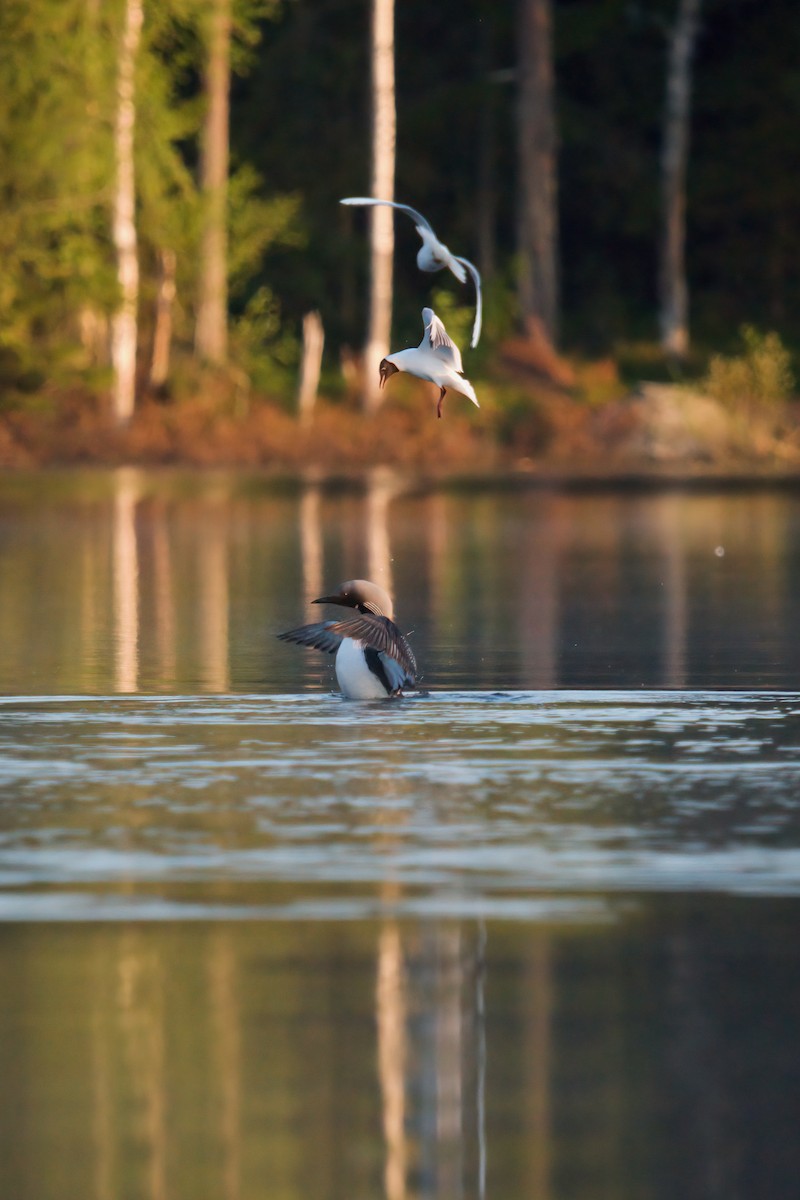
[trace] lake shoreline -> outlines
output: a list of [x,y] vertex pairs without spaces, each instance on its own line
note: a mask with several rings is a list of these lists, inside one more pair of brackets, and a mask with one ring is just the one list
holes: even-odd
[[551,389],[530,393],[513,405],[504,404],[489,392],[481,412],[461,404],[458,396],[447,397],[444,420],[437,420],[427,389],[403,388],[377,414],[365,415],[351,402],[320,402],[310,420],[304,422],[280,404],[260,398],[224,405],[205,397],[168,403],[146,398],[127,427],[114,426],[100,402],[87,403],[85,396],[54,394],[35,407],[12,408],[0,413],[0,470],[14,472],[47,469],[118,468],[233,471],[325,483],[360,481],[376,470],[409,477],[428,485],[483,481],[491,485],[610,487],[800,485],[800,420],[790,409],[779,420],[762,412],[735,413],[677,386],[643,384],[625,397],[598,406]]
[[20,484],[24,490],[42,480],[64,486],[67,493],[80,483],[79,491],[99,489],[101,495],[108,488],[113,491],[120,476],[125,475],[137,482],[144,493],[152,488],[190,492],[217,484],[226,485],[234,481],[250,489],[292,493],[314,487],[324,492],[362,494],[378,486],[397,494],[420,495],[437,492],[492,492],[633,493],[684,492],[689,493],[800,492],[800,471],[718,469],[711,471],[640,469],[599,470],[588,466],[565,471],[542,464],[535,467],[468,471],[456,469],[438,472],[417,472],[385,466],[363,469],[325,471],[314,467],[289,471],[275,466],[200,465],[190,464],[97,463],[55,463],[39,466],[0,466],[0,480],[8,489]]

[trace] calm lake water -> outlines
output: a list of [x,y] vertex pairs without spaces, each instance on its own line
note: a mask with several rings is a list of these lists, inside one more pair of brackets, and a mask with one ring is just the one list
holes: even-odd
[[[15,1200],[443,1198],[518,1200],[794,1197],[800,1170],[800,682],[800,492],[573,491],[469,485],[428,491],[379,472],[362,487],[298,486],[245,477],[118,472],[0,478],[0,1196]],[[331,659],[275,640],[277,631],[321,616],[310,600],[356,574],[388,586],[417,653],[427,694],[388,704],[348,704],[334,693]]]

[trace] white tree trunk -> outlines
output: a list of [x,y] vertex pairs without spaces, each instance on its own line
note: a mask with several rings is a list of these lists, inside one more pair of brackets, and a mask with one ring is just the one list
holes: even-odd
[[306,314],[303,319],[303,353],[301,363],[297,398],[299,416],[302,423],[308,423],[312,416],[317,396],[324,345],[324,328],[319,312],[313,311]]
[[214,0],[209,19],[208,48],[205,82],[207,107],[203,132],[201,170],[201,182],[205,206],[203,239],[201,249],[199,292],[195,337],[195,351],[201,359],[216,364],[224,363],[227,357],[227,190],[229,163],[230,46],[231,42],[231,0]]
[[143,19],[142,0],[126,0],[124,27],[119,51],[117,75],[117,106],[114,132],[116,165],[116,181],[113,218],[113,238],[116,251],[120,301],[112,322],[113,412],[115,421],[121,425],[126,424],[133,414],[135,401],[137,334],[137,311],[139,278],[135,213],[134,133],[136,112],[135,95],[135,69]]
[[[394,49],[394,0],[372,0],[371,54],[372,109],[372,196],[392,201],[394,192],[396,128]],[[392,309],[392,265],[394,245],[394,213],[390,208],[381,206],[371,208],[371,279],[367,342],[365,348],[364,405],[369,412],[379,408],[382,396],[379,388],[378,364],[389,351]]]
[[696,40],[701,0],[679,0],[678,11],[669,43],[662,155],[662,193],[663,223],[660,259],[660,330],[662,347],[669,356],[684,357],[689,349],[688,298],[685,263],[686,178],[689,146],[689,129],[691,94],[691,62]]
[[518,290],[523,323],[554,344],[557,338],[559,301],[556,137],[551,0],[519,0],[519,37],[517,130],[518,134],[518,243],[519,265]]

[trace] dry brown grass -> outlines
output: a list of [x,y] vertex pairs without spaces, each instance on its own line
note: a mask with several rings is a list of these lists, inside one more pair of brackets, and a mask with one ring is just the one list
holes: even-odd
[[[293,474],[311,469],[328,474],[356,472],[380,465],[434,476],[464,472],[553,469],[562,474],[647,472],[653,463],[671,463],[677,471],[700,461],[719,467],[745,465],[754,458],[783,470],[800,460],[800,423],[788,409],[782,434],[756,453],[754,427],[745,438],[695,430],[700,414],[693,405],[686,419],[656,420],[661,411],[638,392],[623,399],[598,404],[579,387],[577,396],[551,382],[522,385],[501,375],[499,383],[480,383],[481,411],[456,394],[447,397],[441,422],[435,416],[435,389],[406,379],[396,381],[378,415],[364,416],[353,398],[337,404],[321,401],[311,422],[304,426],[280,404],[252,396],[246,403],[229,390],[208,387],[194,398],[165,403],[153,398],[144,399],[128,429],[115,429],[101,400],[75,389],[38,396],[36,405],[0,413],[0,468],[15,469],[69,465],[116,465],[268,468]],[[668,413],[689,402],[682,392],[668,401]]]
[[390,398],[377,416],[365,417],[355,408],[320,403],[312,422],[304,427],[278,404],[256,399],[239,415],[207,396],[170,405],[145,399],[127,429],[116,429],[101,406],[76,393],[60,395],[35,411],[17,410],[0,415],[0,466],[8,468],[81,464],[117,464],[273,467],[294,470],[314,466],[327,470],[347,470],[382,464],[407,468],[493,467],[498,462],[494,439],[476,411],[466,412],[455,396],[439,422],[429,395],[416,388],[396,404]]

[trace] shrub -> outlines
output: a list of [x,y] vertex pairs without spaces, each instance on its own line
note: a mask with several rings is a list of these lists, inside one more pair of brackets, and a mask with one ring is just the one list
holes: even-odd
[[791,364],[791,356],[776,332],[761,334],[751,326],[742,326],[741,335],[744,346],[743,353],[729,357],[718,355],[712,356],[703,388],[720,402],[731,408],[742,406],[774,406],[789,400],[795,385]]

